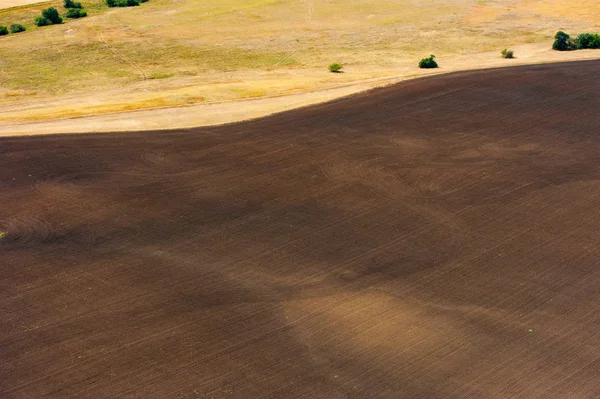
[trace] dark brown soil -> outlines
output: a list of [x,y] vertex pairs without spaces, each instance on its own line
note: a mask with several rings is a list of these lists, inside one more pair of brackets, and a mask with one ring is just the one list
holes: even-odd
[[5,398],[548,398],[600,398],[600,61],[453,74],[413,81],[321,105],[240,124],[180,131],[0,139],[0,263],[0,397]]

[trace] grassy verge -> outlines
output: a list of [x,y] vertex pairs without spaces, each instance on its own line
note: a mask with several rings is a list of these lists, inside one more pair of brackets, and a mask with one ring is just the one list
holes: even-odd
[[[373,77],[409,62],[413,64],[428,54],[435,54],[442,63],[445,57],[486,52],[499,52],[502,48],[551,39],[558,28],[575,32],[600,31],[600,1],[517,0],[509,5],[495,1],[432,0],[427,2],[359,0],[311,1],[283,0],[224,0],[213,2],[198,0],[150,0],[139,7],[109,9],[102,0],[81,1],[89,16],[80,20],[67,20],[65,24],[39,28],[32,21],[45,7],[54,6],[63,14],[62,0],[53,0],[38,4],[0,10],[0,25],[19,23],[27,28],[26,32],[0,37],[0,106],[17,106],[90,93],[94,95],[119,90],[126,94],[141,89],[139,98],[126,97],[117,106],[113,97],[111,103],[90,108],[84,105],[58,115],[70,115],[129,107],[145,108],[160,105],[159,97],[168,105],[186,103],[185,99],[174,100],[167,93],[211,80],[226,80],[231,74],[242,75],[247,71],[247,78],[269,84],[207,89],[207,94],[195,92],[192,97],[222,100],[268,96],[280,93],[276,80],[279,73],[302,82],[301,73],[322,74],[322,81],[313,78],[307,90],[331,86],[331,77],[326,67],[334,61],[343,62],[348,72],[336,78],[340,83],[356,80],[355,70],[367,71],[365,78]],[[157,93],[153,99],[148,99],[148,91]]]

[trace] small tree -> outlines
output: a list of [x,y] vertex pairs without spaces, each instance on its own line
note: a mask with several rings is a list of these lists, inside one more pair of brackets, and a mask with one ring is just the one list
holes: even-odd
[[17,33],[25,31],[26,29],[23,25],[17,24],[12,24],[10,27],[10,32],[13,33]]
[[501,52],[502,58],[507,59],[513,59],[514,57],[514,53],[512,50],[504,48]]
[[8,35],[9,32],[6,26],[0,25],[0,36],[7,35]]
[[51,24],[60,24],[64,23],[58,12],[53,6],[49,8],[42,11],[42,16],[51,22]]
[[68,9],[67,14],[66,12],[66,17],[74,19],[86,17],[87,16],[87,12],[79,9],[74,8],[72,9]]
[[77,2],[75,2],[72,0],[64,0],[64,8],[69,9],[81,9],[82,7],[81,3]]
[[552,47],[554,50],[561,51],[568,51],[573,50],[576,48],[574,43],[568,34],[562,31],[558,31],[555,36],[554,35],[555,40]]
[[432,68],[438,68],[438,64],[435,60],[435,55],[431,54],[429,58],[424,58],[418,63],[419,68],[423,68],[427,69]]
[[343,68],[343,65],[339,63],[332,63],[328,68],[330,72],[335,73],[340,73]]

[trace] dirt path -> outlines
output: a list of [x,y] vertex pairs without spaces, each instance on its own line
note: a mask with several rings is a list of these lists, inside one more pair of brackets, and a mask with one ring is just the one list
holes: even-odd
[[600,120],[597,105],[600,101],[599,60],[462,73],[410,81],[325,104],[235,125],[155,132],[0,138],[0,293],[0,398],[149,398],[600,398],[600,267]]
[[[116,113],[38,122],[0,122],[0,136],[64,133],[119,131],[184,128],[199,126],[215,125],[251,119],[291,109],[323,102],[376,87],[433,74],[437,74],[476,69],[502,67],[520,65],[591,59],[600,59],[600,51],[592,50],[569,52],[558,52],[550,50],[551,42],[539,44],[514,47],[517,58],[512,60],[501,59],[497,53],[486,53],[472,56],[440,60],[441,66],[438,70],[423,70],[413,67],[396,70],[389,74],[394,77],[369,80],[323,90],[310,91],[291,95],[187,106],[159,108],[121,113]],[[27,117],[27,111],[8,108],[3,111],[3,117]],[[69,103],[85,104],[90,98],[74,98]],[[94,102],[98,102],[99,93],[95,93],[90,97]],[[54,104],[48,103],[48,107]]]

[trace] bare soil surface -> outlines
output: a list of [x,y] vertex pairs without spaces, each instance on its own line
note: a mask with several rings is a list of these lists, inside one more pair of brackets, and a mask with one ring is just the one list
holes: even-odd
[[320,105],[247,122],[216,127],[152,132],[0,138],[0,293],[0,397],[131,398],[589,398],[600,397],[600,134],[598,60],[459,73],[410,81]]

